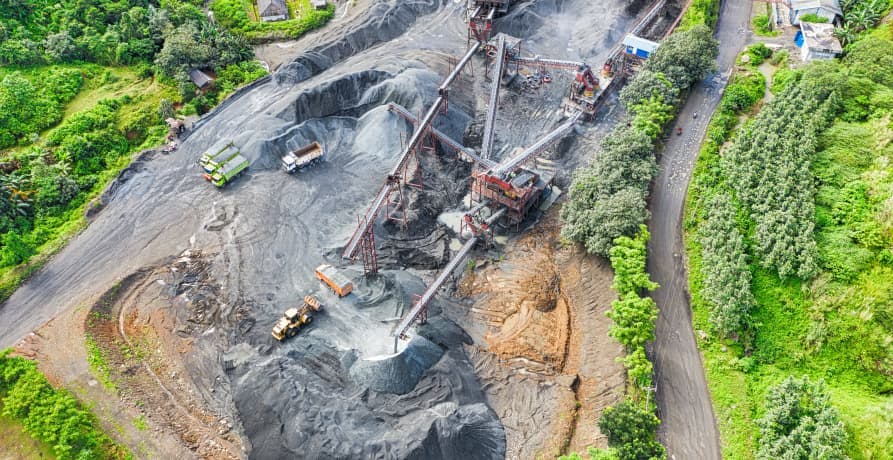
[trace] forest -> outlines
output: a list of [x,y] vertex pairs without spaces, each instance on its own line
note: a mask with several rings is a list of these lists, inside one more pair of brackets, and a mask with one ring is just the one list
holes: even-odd
[[[684,224],[694,322],[722,439],[725,459],[814,458],[890,459],[893,452],[893,258],[893,176],[889,170],[893,139],[893,29],[889,24],[874,28],[890,6],[879,2],[841,2],[846,14],[840,37],[847,42],[842,59],[791,67],[786,51],[774,52],[759,43],[746,50],[709,126],[690,187]],[[857,24],[876,3],[884,7],[867,26]]]
[[[38,0],[13,0],[0,3],[0,31],[6,37],[0,46],[0,196],[0,300],[6,299],[14,289],[69,237],[85,224],[84,213],[89,203],[121,169],[129,163],[133,153],[161,144],[167,132],[164,118],[204,113],[240,86],[266,73],[253,59],[253,51],[244,38],[221,29],[209,21],[201,8],[202,1],[142,0],[63,0],[55,3]],[[203,69],[217,76],[213,89],[199,93],[187,76],[190,69]]]

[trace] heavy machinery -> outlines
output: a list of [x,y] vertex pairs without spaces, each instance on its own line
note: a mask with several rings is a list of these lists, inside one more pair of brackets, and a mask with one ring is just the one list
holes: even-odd
[[219,188],[222,188],[239,176],[248,168],[249,162],[246,158],[237,154],[217,168],[212,174],[206,173],[202,176]]
[[226,163],[240,153],[239,149],[235,147],[233,143],[231,142],[214,154],[209,153],[205,153],[200,160],[200,162],[206,174],[212,174],[222,165]]
[[473,38],[479,42],[485,42],[489,40],[489,36],[492,30],[492,25],[494,18],[498,15],[505,14],[508,10],[512,0],[470,0],[468,4],[469,37],[469,41]]
[[290,308],[285,312],[283,317],[279,319],[272,329],[272,336],[280,341],[295,336],[303,326],[308,325],[312,322],[313,318],[312,313],[317,312],[322,308],[321,302],[314,297],[309,295],[304,297],[304,304],[299,308]]
[[600,83],[599,78],[595,76],[588,64],[581,64],[577,70],[564,104],[565,115],[570,116],[574,113],[581,112],[590,117],[594,115],[598,103],[598,99],[603,93],[600,89]]
[[290,152],[283,156],[281,161],[284,170],[290,174],[321,161],[324,155],[324,147],[318,142],[314,142],[298,149]]
[[353,286],[352,282],[344,275],[334,267],[325,263],[316,268],[315,273],[317,277],[327,285],[340,297],[344,297],[352,292]]

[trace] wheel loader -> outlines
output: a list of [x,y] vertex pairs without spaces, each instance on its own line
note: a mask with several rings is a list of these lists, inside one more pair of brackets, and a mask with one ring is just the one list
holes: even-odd
[[322,307],[321,303],[314,297],[309,295],[304,297],[304,304],[299,308],[290,308],[285,312],[283,317],[279,319],[272,329],[272,336],[280,341],[293,337],[297,334],[302,327],[311,323],[313,319],[312,314],[319,311]]

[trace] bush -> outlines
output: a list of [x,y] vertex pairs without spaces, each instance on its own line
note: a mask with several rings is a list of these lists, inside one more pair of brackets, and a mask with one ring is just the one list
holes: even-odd
[[759,447],[756,455],[757,459],[776,459],[809,460],[818,458],[830,460],[846,459],[843,450],[846,439],[845,431],[836,411],[831,405],[822,380],[812,383],[809,378],[804,376],[801,380],[789,377],[781,383],[769,389],[764,416],[756,421],[760,429]]
[[764,62],[768,58],[772,55],[772,50],[767,47],[764,43],[759,43],[752,45],[747,48],[747,55],[750,56],[750,64],[754,66],[758,66]]
[[738,113],[751,107],[764,96],[765,90],[765,77],[759,72],[737,73],[732,81],[727,87],[723,96],[720,107],[721,112],[725,112]]
[[656,431],[660,423],[656,416],[628,401],[624,401],[616,406],[605,409],[598,423],[601,432],[607,436],[609,446],[616,450],[618,460],[653,460],[666,458],[666,450],[656,439]]
[[92,414],[82,408],[72,395],[65,391],[53,388],[38,370],[34,362],[23,358],[9,356],[10,350],[0,352],[0,395],[3,395],[2,414],[20,420],[28,433],[37,439],[51,445],[54,453],[60,460],[75,459],[116,459],[123,458],[125,453],[122,447],[116,445],[98,429],[98,423]]
[[683,31],[687,30],[699,25],[704,25],[711,29],[714,28],[718,20],[720,5],[720,0],[693,0],[684,14],[676,31]]
[[612,309],[606,313],[613,322],[610,328],[609,335],[623,345],[628,355],[623,361],[628,371],[629,378],[637,391],[634,397],[638,397],[638,390],[646,390],[652,386],[652,365],[645,353],[645,345],[654,339],[654,322],[657,317],[657,308],[653,299],[641,295],[658,288],[657,284],[650,280],[646,268],[646,245],[650,236],[646,227],[642,225],[636,238],[622,237],[616,239],[610,251],[610,259],[614,274],[613,288],[618,294],[618,299],[612,302]]
[[816,14],[810,13],[808,14],[804,14],[799,17],[800,22],[815,23],[827,23],[829,20],[825,17]]
[[755,33],[759,36],[774,36],[780,33],[771,27],[769,16],[764,14],[755,16],[752,20],[752,26]]

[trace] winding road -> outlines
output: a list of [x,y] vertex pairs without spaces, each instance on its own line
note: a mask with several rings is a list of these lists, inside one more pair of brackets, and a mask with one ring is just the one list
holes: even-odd
[[[747,39],[751,2],[743,0],[724,0],[715,34],[720,43],[717,73],[694,87],[671,132],[682,127],[684,135],[671,137],[665,146],[660,163],[660,171],[653,190],[651,203],[652,217],[649,229],[653,237],[649,245],[648,271],[660,287],[652,295],[660,310],[656,325],[656,339],[653,345],[652,358],[654,363],[657,406],[662,423],[658,434],[671,460],[697,459],[706,460],[721,459],[720,435],[716,424],[702,363],[692,327],[692,317],[689,302],[682,236],[682,213],[688,187],[701,142],[705,134],[710,117],[718,105],[736,58]],[[702,116],[694,118],[695,112]]]

